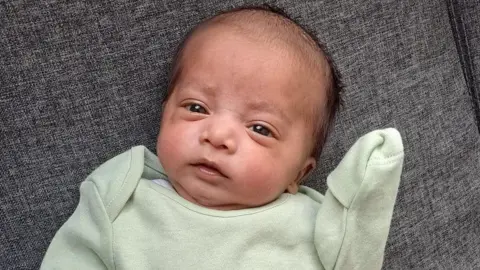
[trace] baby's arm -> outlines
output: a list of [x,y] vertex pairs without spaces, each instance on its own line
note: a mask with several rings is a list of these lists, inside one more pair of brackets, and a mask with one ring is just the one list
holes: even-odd
[[[136,186],[142,172],[143,166],[144,147],[136,147],[109,160],[98,168],[80,185],[80,202],[72,215],[56,234],[51,243],[42,262],[41,269],[114,269],[114,263],[112,241],[112,223]],[[142,166],[134,166],[133,160],[137,160]]]
[[329,175],[327,182],[329,187],[318,215],[316,223],[315,244],[321,261],[325,269],[381,269],[388,234],[403,164],[403,147],[400,135],[395,129],[385,129],[371,132],[359,139],[349,151],[336,169]]
[[113,264],[111,238],[112,233],[109,219],[106,213],[94,182],[88,180],[81,184],[80,193],[80,201],[74,213],[55,235],[47,251],[40,269],[114,269]]

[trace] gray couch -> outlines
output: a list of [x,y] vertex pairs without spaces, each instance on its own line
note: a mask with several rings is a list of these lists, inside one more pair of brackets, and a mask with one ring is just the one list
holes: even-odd
[[[149,0],[71,1],[0,1],[0,269],[34,269],[38,267],[53,235],[74,210],[79,198],[79,184],[97,165],[135,145],[143,144],[153,151],[159,123],[161,100],[165,93],[167,70],[176,46],[184,34],[200,20],[220,10],[258,1],[153,1]],[[395,126],[403,136],[406,156],[403,175],[386,250],[384,269],[480,269],[480,2],[476,0],[451,0],[323,1],[278,1],[274,3],[314,30],[330,49],[343,75],[346,86],[345,103],[315,174],[308,180],[307,185],[325,192],[325,178],[357,138],[372,129]]]

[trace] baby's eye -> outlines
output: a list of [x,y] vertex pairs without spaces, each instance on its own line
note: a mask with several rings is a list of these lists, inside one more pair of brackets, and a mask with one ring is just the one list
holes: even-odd
[[196,103],[190,103],[185,106],[185,108],[191,112],[203,114],[207,114],[207,110],[201,105]]
[[254,132],[258,133],[264,136],[271,137],[272,137],[272,132],[266,127],[262,125],[256,124],[254,125],[252,125],[251,128]]

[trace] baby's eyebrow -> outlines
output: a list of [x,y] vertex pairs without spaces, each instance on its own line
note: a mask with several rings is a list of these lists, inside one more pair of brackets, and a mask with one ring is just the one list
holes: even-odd
[[200,90],[211,96],[215,94],[216,90],[215,87],[213,87],[203,83],[195,81],[196,80],[189,80],[187,81],[186,81],[179,83],[180,87],[179,88],[183,90],[191,90],[193,89]]
[[247,108],[250,110],[263,112],[267,112],[274,115],[279,115],[282,120],[286,120],[289,123],[293,122],[291,120],[285,112],[277,107],[273,104],[269,102],[261,100],[254,100],[256,101],[251,101],[247,103]]

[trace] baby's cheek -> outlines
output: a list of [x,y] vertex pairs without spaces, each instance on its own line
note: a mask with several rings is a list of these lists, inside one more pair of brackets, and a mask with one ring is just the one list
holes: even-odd
[[175,154],[176,154],[172,147],[171,142],[164,137],[160,136],[158,141],[157,144],[157,152],[160,162],[164,168],[167,172],[168,173],[170,166],[171,168],[171,163],[176,159]]
[[258,198],[263,198],[266,200],[271,200],[275,198],[283,192],[285,186],[282,179],[285,179],[280,175],[280,171],[273,166],[267,162],[263,161],[264,162],[259,161],[253,164],[257,165],[245,170],[245,186],[248,190],[249,193]]
[[198,136],[196,136],[196,130],[195,126],[188,122],[179,122],[169,125],[165,125],[163,130],[161,130],[158,142],[157,150],[159,155],[164,155],[169,159],[166,162],[172,163],[177,162],[182,162],[187,158],[191,157],[197,147],[198,143]]
[[182,149],[181,150],[182,144],[178,139],[179,134],[175,135],[176,133],[174,126],[163,130],[161,132],[157,142],[157,153],[164,168],[171,167],[175,165],[178,161],[181,155]]

